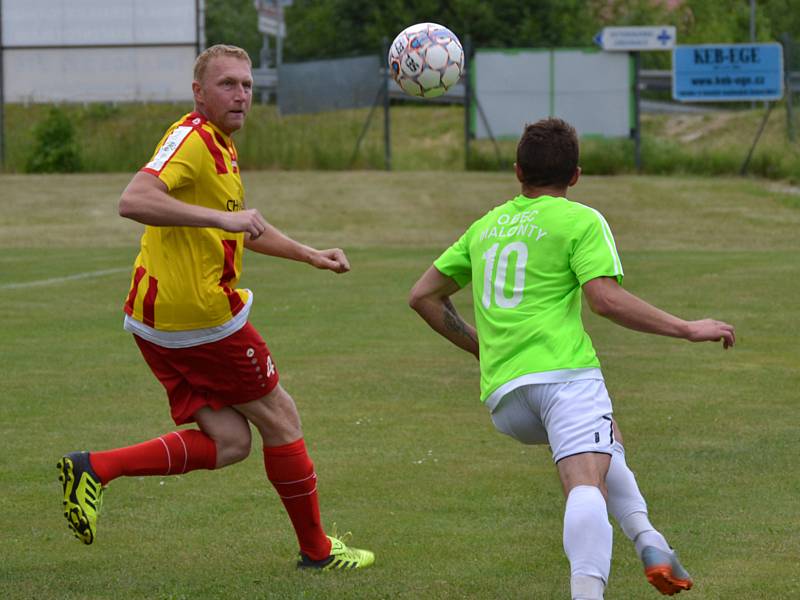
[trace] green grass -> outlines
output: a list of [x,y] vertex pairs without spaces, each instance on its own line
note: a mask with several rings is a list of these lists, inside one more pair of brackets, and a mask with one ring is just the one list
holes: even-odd
[[[367,120],[369,109],[348,110],[305,115],[281,116],[274,106],[255,104],[248,117],[247,127],[235,135],[243,169],[384,169],[383,117],[382,109],[376,109],[357,154],[356,144]],[[140,167],[149,160],[158,141],[168,126],[193,107],[189,104],[175,104],[83,105],[60,106],[73,124],[82,162],[82,170],[88,172],[128,172]],[[428,107],[394,106],[391,113],[393,168],[401,170],[464,169],[463,112],[460,108],[436,105]],[[24,172],[26,163],[35,146],[35,126],[46,118],[50,105],[8,105],[6,109],[6,172]]]
[[[244,169],[341,170],[350,168],[376,170],[384,169],[383,109],[376,110],[358,153],[354,150],[368,116],[369,108],[304,115],[281,116],[273,106],[255,104],[248,118],[247,126],[235,136]],[[699,175],[738,174],[755,136],[764,113],[763,108],[753,110],[723,111],[699,115],[643,115],[642,160],[645,174],[692,174]],[[144,104],[114,105],[95,104],[61,106],[74,125],[83,172],[129,172],[144,165],[165,129],[192,106],[188,104]],[[457,106],[396,104],[391,107],[391,133],[392,169],[401,171],[465,170],[463,108]],[[800,172],[800,143],[787,141],[785,109],[781,105],[773,111],[750,164],[749,174],[796,183]],[[24,172],[27,159],[35,147],[34,127],[47,116],[48,105],[8,105],[6,124],[6,172]],[[635,173],[633,143],[630,139],[593,137],[582,140],[582,165],[586,173],[611,175]],[[476,140],[470,145],[470,170],[505,170],[514,162],[516,140],[499,140],[499,160],[491,140]]]
[[[218,472],[202,471],[179,477],[118,479],[108,489],[96,544],[86,548],[72,538],[62,517],[55,463],[62,452],[135,443],[172,430],[164,394],[121,325],[121,308],[141,227],[116,217],[115,202],[129,175],[0,176],[0,298],[3,377],[0,386],[2,552],[0,594],[3,598],[132,599],[515,598],[560,599],[568,596],[568,565],[561,546],[562,496],[546,448],[522,446],[496,433],[479,401],[476,362],[437,337],[406,306],[406,292],[432,259],[473,219],[517,191],[510,173],[246,172],[247,200],[287,233],[317,246],[340,245],[348,251],[354,270],[342,277],[286,261],[248,255],[242,284],[256,291],[252,319],[272,349],[284,384],[300,406],[307,441],[318,472],[324,523],[355,532],[354,542],[377,552],[376,568],[359,573],[322,574],[297,572],[292,565],[297,544],[276,495],[266,481],[257,442],[249,460]],[[678,549],[697,582],[689,597],[791,599],[799,596],[800,518],[797,511],[797,393],[796,299],[800,293],[800,213],[792,195],[757,180],[670,177],[586,177],[571,196],[603,211],[614,230],[631,291],[686,318],[719,317],[737,325],[738,345],[733,351],[634,333],[587,314],[586,323],[598,348],[632,466],[647,497],[653,521]],[[616,528],[609,600],[660,597],[646,583],[629,542]],[[41,283],[48,279],[113,269],[108,275]],[[462,292],[455,303],[468,315],[471,300]]]
[[[642,118],[641,150],[642,172],[646,174],[715,175],[738,175],[754,141],[765,113],[764,109],[760,107],[753,110],[723,110],[701,114],[645,114]],[[747,172],[751,175],[795,183],[800,181],[800,141],[788,141],[785,108],[780,104],[771,113],[763,133],[755,147]],[[591,137],[581,140],[581,164],[586,173],[612,175],[635,173],[634,144],[631,139]],[[473,151],[472,162],[476,168],[494,169],[497,162],[494,146],[487,140],[478,140]],[[514,161],[516,142],[509,140],[499,142],[501,169]]]

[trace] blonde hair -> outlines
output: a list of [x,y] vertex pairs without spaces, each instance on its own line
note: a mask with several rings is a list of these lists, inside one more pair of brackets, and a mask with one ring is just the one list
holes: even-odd
[[243,60],[252,66],[251,60],[246,51],[239,47],[230,45],[221,44],[217,44],[206,49],[198,56],[194,64],[193,77],[195,81],[202,82],[204,76],[209,63],[212,59],[225,56],[229,56]]

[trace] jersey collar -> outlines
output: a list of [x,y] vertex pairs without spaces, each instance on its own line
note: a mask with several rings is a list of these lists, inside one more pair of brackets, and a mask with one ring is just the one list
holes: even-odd
[[540,201],[564,199],[566,198],[547,195],[543,195],[533,198],[528,197],[523,194],[520,194],[513,199],[517,202],[527,203],[542,202]]
[[231,147],[233,146],[231,137],[225,133],[198,111],[193,111],[186,116],[184,120],[186,122],[196,126],[208,125],[214,132],[224,140],[224,146]]

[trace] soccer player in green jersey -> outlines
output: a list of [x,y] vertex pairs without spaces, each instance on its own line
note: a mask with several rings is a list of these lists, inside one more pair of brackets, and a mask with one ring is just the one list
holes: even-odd
[[[612,418],[612,406],[593,345],[581,322],[581,291],[594,312],[630,329],[695,341],[721,341],[726,350],[736,342],[733,325],[710,319],[688,322],[650,305],[622,288],[623,270],[608,223],[596,209],[565,199],[567,191],[580,177],[578,141],[575,130],[561,119],[549,118],[527,126],[517,146],[516,175],[521,184],[521,194],[478,219],[421,277],[410,293],[409,305],[441,336],[480,359],[481,396],[497,429],[525,444],[550,444],[566,498],[563,543],[570,564],[572,599],[602,600],[610,569],[612,530],[607,517],[609,510],[635,545],[649,582],[668,596],[692,587],[692,580],[662,535],[650,524],[645,501],[625,460],[620,434]],[[476,327],[463,322],[449,297],[472,282]]]

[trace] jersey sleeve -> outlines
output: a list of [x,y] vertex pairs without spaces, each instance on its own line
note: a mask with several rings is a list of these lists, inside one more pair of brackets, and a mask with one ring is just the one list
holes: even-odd
[[624,275],[621,263],[609,225],[599,211],[587,207],[585,212],[577,221],[579,225],[570,260],[570,267],[575,274],[581,286],[587,282],[598,277],[615,277],[620,285]]
[[434,267],[444,275],[453,279],[462,288],[468,284],[472,278],[472,269],[468,242],[470,230],[468,230],[452,245],[434,261]]
[[163,139],[150,162],[140,170],[156,175],[171,190],[178,188],[197,179],[201,166],[205,144],[191,126],[178,126]]

